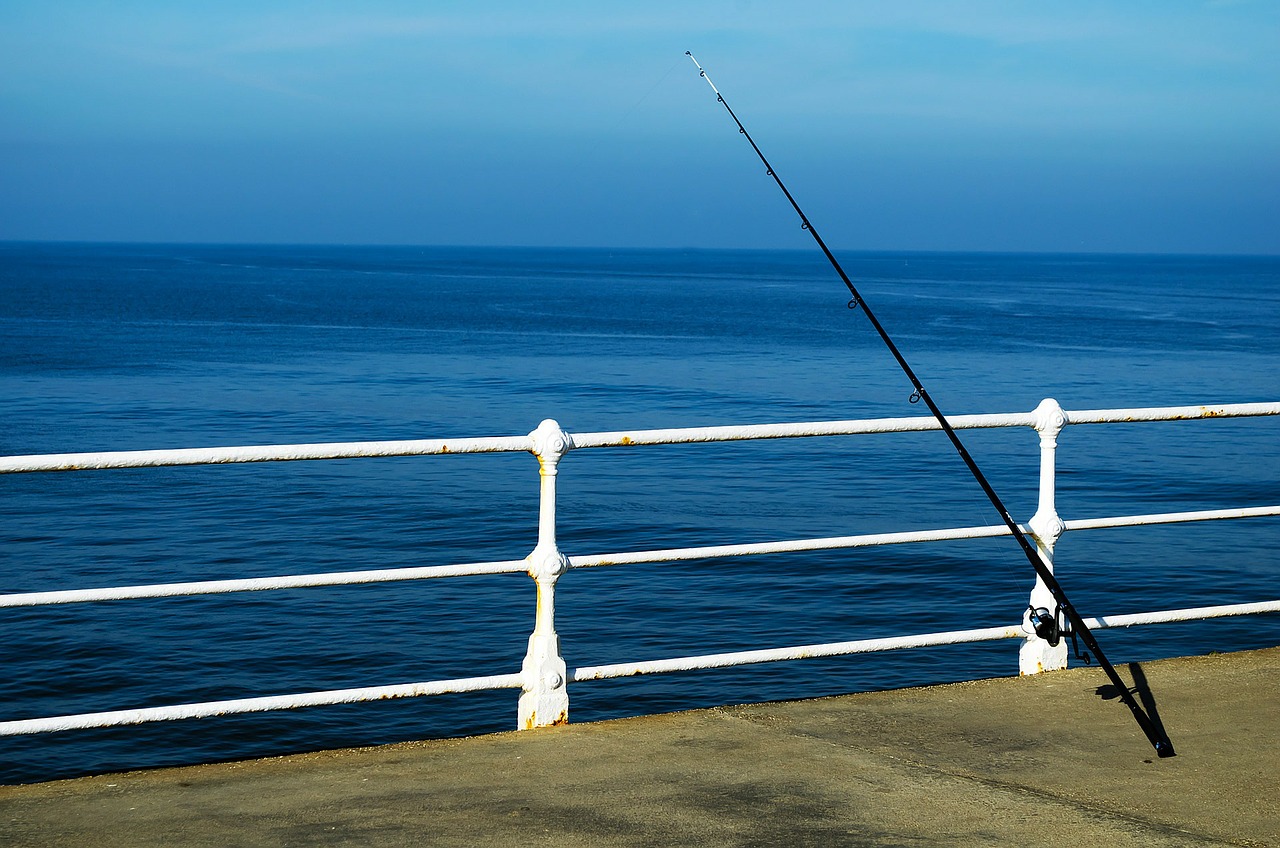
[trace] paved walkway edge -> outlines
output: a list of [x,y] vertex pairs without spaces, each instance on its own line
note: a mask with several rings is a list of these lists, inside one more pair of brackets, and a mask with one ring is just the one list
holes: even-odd
[[811,700],[728,707],[523,732],[120,774],[0,788],[0,844],[7,846],[407,846],[412,845],[701,846],[812,845],[1169,846],[1216,845],[1280,846],[1280,648],[1121,666],[1121,674],[1136,681],[1175,743],[1179,756],[1160,760],[1097,668]]

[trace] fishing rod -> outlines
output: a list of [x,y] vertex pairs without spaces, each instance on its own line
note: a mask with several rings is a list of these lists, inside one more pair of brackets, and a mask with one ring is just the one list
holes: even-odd
[[[800,218],[802,229],[808,231],[850,292],[849,309],[861,309],[912,385],[911,404],[923,401],[1015,539],[1038,576],[1057,602],[1057,610],[1031,609],[1029,619],[1037,636],[1056,646],[1062,634],[1083,642],[1119,692],[1119,698],[1130,710],[1159,757],[1173,757],[1175,753],[1172,743],[1163,729],[1159,727],[1135,700],[1131,691],[1106,657],[1093,634],[1067,597],[1048,564],[1021,530],[983,473],[890,336],[735,113],[691,52],[686,52],[739,129]],[[1076,654],[1088,662],[1088,654]],[[1061,623],[1059,615],[1065,616],[1067,624]]]

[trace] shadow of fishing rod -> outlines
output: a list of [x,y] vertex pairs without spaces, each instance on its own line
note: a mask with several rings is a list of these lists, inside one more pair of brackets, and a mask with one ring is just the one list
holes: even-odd
[[[1159,714],[1154,695],[1148,683],[1145,673],[1139,664],[1135,662],[1126,664],[1134,684],[1126,690],[1131,695],[1136,695],[1140,701],[1150,721],[1160,734],[1165,735],[1165,730]],[[1097,695],[1104,700],[1113,700],[1121,697],[1122,690],[1118,689],[1114,684],[1100,686],[1095,690]]]
[[[1023,551],[1028,561],[1057,602],[1057,610],[1031,610],[1038,636],[1056,639],[1061,632],[1083,642],[1112,682],[1119,698],[1130,710],[1159,757],[1170,757],[1176,754],[1166,733],[1137,702],[1130,690],[1107,659],[1081,616],[1070,603],[1048,564],[1022,532],[999,497],[885,329],[739,119],[691,52],[685,51],[726,110],[800,218],[802,228],[808,231],[850,292],[849,309],[860,308],[913,386],[910,403],[924,402]],[[1066,621],[1058,624],[1060,614]]]

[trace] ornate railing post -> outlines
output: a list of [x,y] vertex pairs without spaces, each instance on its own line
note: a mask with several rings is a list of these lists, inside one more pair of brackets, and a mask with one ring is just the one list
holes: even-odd
[[[1040,473],[1037,511],[1029,522],[1031,533],[1039,551],[1052,573],[1055,543],[1066,528],[1056,510],[1055,494],[1056,486],[1055,478],[1057,437],[1067,422],[1066,414],[1057,401],[1051,398],[1042,401],[1036,410],[1036,428],[1040,441]],[[1055,646],[1035,635],[1029,621],[1030,609],[1024,615],[1023,629],[1029,634],[1020,649],[1019,659],[1020,673],[1026,675],[1065,668],[1067,664],[1067,646],[1060,640]],[[1056,612],[1057,601],[1038,576],[1029,599],[1030,608],[1041,608]]]
[[518,728],[527,729],[568,723],[567,666],[560,654],[559,638],[554,626],[554,593],[557,580],[568,568],[568,560],[559,550],[556,539],[556,482],[559,461],[571,447],[569,437],[555,420],[546,419],[530,435],[540,467],[540,496],[538,538],[536,546],[526,559],[529,573],[537,585],[535,625],[522,666],[522,691],[518,706]]

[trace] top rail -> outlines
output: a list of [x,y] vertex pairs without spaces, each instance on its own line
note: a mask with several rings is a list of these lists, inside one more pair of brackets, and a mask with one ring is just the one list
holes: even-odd
[[[536,439],[531,434],[520,436],[246,446],[29,455],[0,457],[0,474],[197,465],[502,452],[537,452]],[[851,420],[595,432],[571,434],[568,449],[636,445],[677,444],[940,430],[942,425],[930,416]],[[1065,411],[1065,424],[1121,423],[1280,415],[1280,402]],[[1038,411],[1015,413],[976,414],[949,416],[947,421],[955,430],[1025,426],[1039,428],[1044,424]]]
[[1280,414],[1280,403],[1274,402],[1232,404],[1120,409],[1079,410],[1066,412],[1067,424],[1121,423],[1185,420],[1226,417],[1249,417]]
[[[938,422],[930,417],[899,417],[889,418],[812,422],[655,429],[572,434],[572,448],[584,448],[752,440],[927,431],[940,429]],[[957,429],[994,428],[1016,426],[1036,426],[1036,413],[1022,413],[958,415],[947,420]]]
[[52,454],[0,457],[0,473],[18,473],[243,463],[382,457],[394,457],[470,453],[531,451],[534,444],[529,436],[512,436],[444,440],[440,439],[221,447]]

